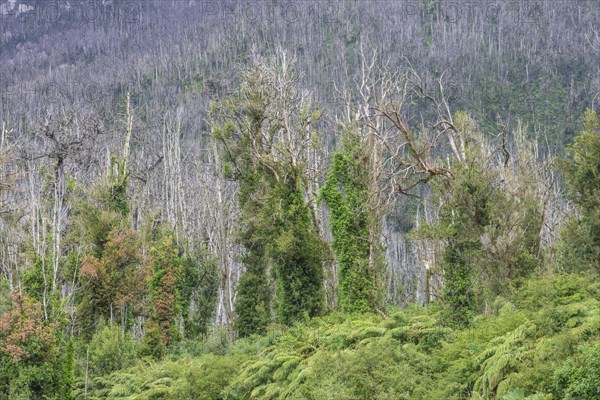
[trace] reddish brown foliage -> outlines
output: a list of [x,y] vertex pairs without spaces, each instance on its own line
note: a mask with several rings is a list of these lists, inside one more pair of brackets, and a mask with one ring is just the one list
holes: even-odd
[[40,304],[19,293],[15,293],[12,297],[12,308],[1,315],[0,321],[0,352],[8,356],[16,363],[31,357],[36,345],[41,349],[50,347],[54,340],[56,332],[56,325],[44,323]]
[[176,290],[176,278],[173,270],[170,269],[166,271],[162,281],[162,286],[157,291],[158,296],[157,297],[155,306],[156,308],[157,319],[159,323],[162,341],[166,344],[170,343],[171,336],[170,331],[172,322],[176,315],[176,298],[175,294]]
[[145,284],[145,275],[141,266],[142,260],[139,243],[135,232],[131,230],[121,231],[115,229],[109,233],[107,242],[104,246],[102,257],[99,259],[93,256],[86,257],[80,271],[81,277],[88,280],[88,288],[94,292],[93,296],[99,304],[105,307],[113,306],[117,309],[125,304],[131,304],[142,298]]
[[154,314],[157,325],[160,331],[161,340],[164,344],[168,344],[173,340],[177,333],[175,328],[175,324],[177,315],[177,283],[180,266],[179,263],[178,251],[173,242],[172,237],[168,236],[161,241],[157,247],[152,249],[151,263],[154,275],[151,279],[151,285],[154,303]]

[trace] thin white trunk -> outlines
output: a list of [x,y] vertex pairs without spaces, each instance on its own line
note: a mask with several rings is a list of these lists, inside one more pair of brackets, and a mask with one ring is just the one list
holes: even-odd
[[233,285],[230,265],[228,257],[228,240],[225,221],[226,217],[226,209],[222,184],[223,178],[223,174],[220,156],[216,141],[212,139],[214,161],[217,177],[216,182],[217,208],[218,242],[218,249],[221,267],[221,283],[225,322],[230,336],[233,337],[233,327],[232,327],[234,307],[233,296]]

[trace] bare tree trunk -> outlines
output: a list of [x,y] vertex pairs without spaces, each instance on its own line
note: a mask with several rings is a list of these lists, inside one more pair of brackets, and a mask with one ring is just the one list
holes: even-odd
[[228,240],[225,219],[226,221],[226,210],[222,183],[224,179],[220,156],[216,141],[213,138],[212,142],[215,171],[217,175],[216,183],[217,205],[216,213],[218,229],[218,243],[217,250],[219,255],[221,270],[221,277],[220,290],[223,301],[222,304],[224,308],[225,324],[230,338],[234,338],[233,323],[234,314],[233,287],[232,289],[233,282],[230,265],[228,257]]
[[53,245],[53,249],[52,253],[53,257],[52,292],[53,296],[56,293],[60,259],[61,257],[61,245],[62,223],[65,187],[64,164],[62,159],[58,159],[55,173],[54,190],[53,225],[52,233]]
[[41,265],[44,284],[44,287],[42,295],[42,304],[45,318],[48,319],[47,304],[48,285],[47,278],[46,265],[47,243],[47,231],[46,224],[44,219],[42,219],[42,227],[43,239],[42,237],[43,244],[41,250],[39,254],[41,258]]
[[164,167],[164,193],[165,209],[167,216],[167,220],[174,232],[176,241],[180,242],[182,235],[187,234],[184,212],[184,189],[181,176],[181,127],[182,109],[178,109],[174,122],[165,119],[163,129],[162,139],[163,143]]

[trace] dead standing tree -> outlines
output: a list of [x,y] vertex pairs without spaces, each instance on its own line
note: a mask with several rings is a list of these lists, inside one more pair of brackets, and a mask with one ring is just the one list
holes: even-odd
[[20,226],[20,222],[25,214],[25,208],[21,201],[20,194],[17,185],[20,175],[15,165],[14,150],[17,145],[12,138],[13,130],[7,128],[6,121],[3,121],[0,131],[0,277],[7,279],[9,291],[21,290],[21,277],[19,265],[21,264],[19,247],[23,232]]
[[[365,166],[369,171],[368,193],[369,197],[367,207],[372,219],[369,230],[369,267],[376,276],[375,259],[383,237],[383,222],[396,206],[401,196],[420,197],[418,189],[437,176],[450,177],[449,166],[440,160],[444,145],[443,139],[447,140],[448,153],[459,162],[465,161],[466,140],[455,124],[444,90],[444,75],[436,81],[437,92],[430,91],[421,77],[411,68],[403,75],[388,71],[389,62],[382,62],[377,52],[366,54],[361,43],[359,54],[359,68],[355,74],[346,73],[345,82],[352,82],[352,87],[338,87],[346,104],[343,119],[337,121],[343,131],[352,130],[358,133],[360,142],[365,154]],[[430,299],[430,269],[435,263],[435,255],[439,250],[437,245],[426,240],[418,240],[417,245],[417,262],[423,265],[425,272],[421,286],[425,292],[416,296]],[[407,117],[412,111],[408,107],[419,99],[434,108],[435,119],[428,125],[421,123],[420,131],[415,130],[419,127]],[[428,216],[432,216],[431,198],[424,198],[422,206]],[[389,266],[383,277],[386,282],[397,279]],[[376,284],[382,284],[380,277],[375,280]],[[409,260],[404,253],[403,262]],[[403,238],[409,243],[413,239]],[[406,245],[403,251],[410,251]]]
[[[481,246],[494,256],[503,272],[499,273],[485,268],[477,272],[480,279],[486,279],[489,285],[514,277],[516,265],[510,255],[522,250],[532,252],[532,256],[539,259],[540,241],[534,238],[544,232],[550,202],[556,201],[553,191],[554,181],[551,176],[545,176],[536,146],[527,139],[525,131],[521,128],[514,132],[512,149],[508,144],[504,124],[498,123],[503,131],[500,142],[496,145],[479,131],[474,121],[463,113],[452,114],[444,89],[444,73],[435,83],[434,90],[429,89],[427,84],[414,70],[409,69],[405,75],[395,81],[395,90],[389,92],[394,96],[381,97],[375,108],[376,124],[369,125],[384,145],[384,183],[381,187],[392,197],[396,194],[421,197],[416,190],[436,178],[444,178],[451,188],[456,177],[452,174],[458,164],[495,172],[485,179],[485,190],[491,193],[500,190],[503,194],[495,200],[508,205],[505,224],[500,227],[485,228],[478,240]],[[444,244],[434,238],[422,237],[418,242],[419,257],[425,266],[425,304],[435,295],[431,290],[442,286],[442,276],[436,274],[436,260]],[[423,122],[428,118],[423,116],[418,124],[408,118],[411,112],[409,106],[420,101],[429,106],[429,123]],[[422,198],[424,211],[433,210],[432,198]],[[526,249],[519,239],[527,235],[533,237],[533,242]],[[530,234],[531,224],[540,226],[542,232]],[[441,195],[439,207],[447,207]],[[454,204],[450,211],[454,217]],[[494,230],[490,237],[489,228]]]
[[[45,316],[48,317],[48,296],[56,294],[60,287],[60,267],[63,254],[62,239],[66,231],[66,223],[69,212],[66,200],[67,190],[66,180],[72,165],[82,163],[84,159],[89,161],[97,138],[102,132],[102,124],[97,118],[64,107],[55,112],[48,109],[39,125],[39,128],[29,141],[23,140],[16,149],[20,164],[25,166],[28,190],[29,226],[32,247],[40,261],[43,282],[42,303]],[[49,162],[47,166],[40,165],[40,160]],[[68,296],[68,290],[61,292],[62,297]],[[48,196],[44,202],[44,191]],[[48,171],[46,175],[41,174],[44,170]]]
[[[430,90],[421,76],[412,68],[402,75],[384,73],[380,84],[386,87],[375,100],[372,114],[368,119],[368,127],[382,148],[376,176],[379,183],[372,187],[378,199],[377,206],[381,206],[383,202],[391,204],[397,201],[399,195],[419,198],[422,204],[417,209],[423,209],[423,214],[431,224],[431,218],[435,218],[431,198],[419,193],[428,193],[418,189],[426,185],[435,177],[451,178],[449,157],[453,157],[456,162],[464,162],[466,158],[466,147],[467,139],[457,126],[453,118],[448,101],[444,92],[444,73],[435,83],[435,90]],[[425,238],[415,240],[417,258],[423,269],[416,294],[426,305],[433,295],[432,290],[432,277],[441,245],[435,241]],[[427,124],[423,120],[417,124],[410,119],[411,107],[417,101],[423,101],[432,109],[433,120]],[[418,211],[416,225],[420,225],[420,215]],[[444,155],[448,160],[443,161]]]

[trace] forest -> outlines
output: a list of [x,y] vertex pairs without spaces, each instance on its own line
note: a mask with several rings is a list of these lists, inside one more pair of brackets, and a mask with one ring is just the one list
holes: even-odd
[[0,400],[201,399],[389,400],[412,399],[586,400],[600,397],[600,3],[592,0],[515,0],[490,2],[354,0],[253,1],[245,0],[0,0]]

